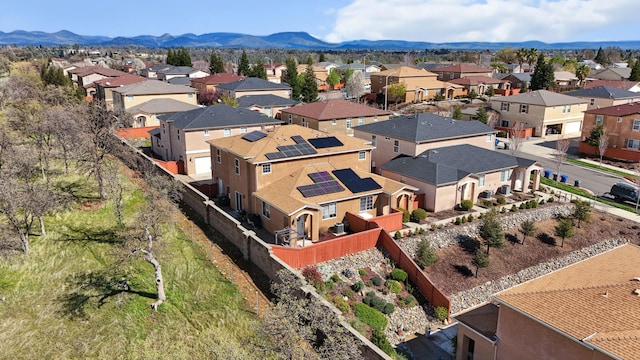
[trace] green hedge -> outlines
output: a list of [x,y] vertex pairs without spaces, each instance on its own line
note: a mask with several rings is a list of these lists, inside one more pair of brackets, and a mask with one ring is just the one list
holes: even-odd
[[388,322],[385,316],[379,311],[363,303],[359,303],[354,306],[354,312],[357,318],[368,325],[374,329],[383,330],[387,327]]

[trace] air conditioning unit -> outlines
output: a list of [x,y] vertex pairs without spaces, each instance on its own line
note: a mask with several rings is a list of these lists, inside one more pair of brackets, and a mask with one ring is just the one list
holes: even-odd
[[500,189],[500,192],[505,195],[506,195],[510,194],[511,190],[511,185],[502,185]]
[[481,192],[479,197],[485,199],[490,199],[493,195],[493,191],[491,190],[485,190]]
[[335,232],[336,234],[340,234],[344,233],[344,223],[336,223],[335,226]]

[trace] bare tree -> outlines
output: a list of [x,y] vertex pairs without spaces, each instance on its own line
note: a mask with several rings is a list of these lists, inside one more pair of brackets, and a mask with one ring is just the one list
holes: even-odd
[[80,106],[74,105],[75,106],[57,107],[47,112],[47,120],[55,138],[55,144],[59,149],[59,155],[61,155],[65,168],[65,174],[69,173],[69,163],[72,157],[77,157],[82,149],[77,146],[78,140],[81,135],[80,129],[81,119],[83,115]]
[[356,98],[359,103],[360,98],[364,93],[364,81],[362,72],[358,71],[352,74],[349,78],[346,84],[346,89],[347,93]]
[[122,180],[119,175],[118,169],[115,164],[111,162],[105,166],[105,180],[108,185],[107,188],[108,194],[114,205],[114,211],[118,221],[118,223],[121,227],[124,226],[123,204],[124,190],[124,185]]
[[512,135],[510,139],[510,144],[509,150],[513,156],[517,156],[520,152],[525,138],[522,136],[524,128],[521,122],[517,121],[511,129]]
[[600,160],[600,165],[602,165],[603,158],[607,149],[609,144],[608,133],[606,129],[607,128],[602,127],[598,141],[598,148]]
[[570,146],[570,139],[560,137],[556,142],[556,151],[554,155],[556,164],[556,173],[559,178],[560,175],[560,169],[564,160],[566,159],[568,150]]

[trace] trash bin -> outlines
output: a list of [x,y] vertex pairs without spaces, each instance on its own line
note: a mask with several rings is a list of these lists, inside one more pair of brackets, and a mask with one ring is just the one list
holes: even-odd
[[495,143],[494,145],[496,148],[499,144],[499,139],[495,139]]
[[561,176],[560,174],[561,181],[560,179],[561,183],[566,183],[568,179],[568,175],[567,175],[562,174]]
[[575,180],[574,182],[574,186],[576,187],[580,187],[580,180]]
[[553,173],[553,180],[556,181],[557,181],[558,178],[558,174],[557,173]]
[[547,178],[551,178],[551,175],[552,171],[550,170],[544,170],[544,177]]
[[504,145],[504,149],[507,150],[509,149],[509,143],[505,142]]

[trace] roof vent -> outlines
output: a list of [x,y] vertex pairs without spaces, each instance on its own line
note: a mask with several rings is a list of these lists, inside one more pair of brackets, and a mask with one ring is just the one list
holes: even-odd
[[637,296],[640,296],[640,289],[634,289],[632,293]]
[[640,277],[635,277],[630,280],[631,281],[640,281]]
[[609,291],[607,290],[602,294],[600,294],[604,297],[608,297],[609,295]]

